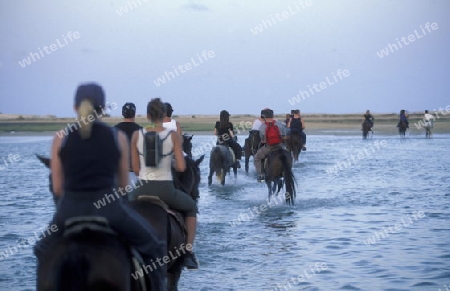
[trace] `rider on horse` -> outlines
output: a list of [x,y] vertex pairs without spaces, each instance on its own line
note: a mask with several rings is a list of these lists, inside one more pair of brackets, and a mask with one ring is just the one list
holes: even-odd
[[[46,260],[46,255],[53,250],[55,244],[63,236],[66,220],[72,218],[80,216],[97,216],[104,217],[109,221],[111,228],[126,239],[141,253],[145,263],[150,264],[156,259],[162,258],[166,252],[163,243],[159,241],[156,234],[144,218],[136,212],[122,199],[115,199],[113,192],[118,186],[120,191],[130,186],[128,178],[129,166],[128,144],[126,135],[122,132],[112,128],[99,120],[105,107],[105,99],[104,92],[101,86],[92,83],[80,85],[76,92],[74,103],[78,118],[84,122],[74,129],[70,127],[65,136],[55,135],[53,141],[51,153],[52,191],[57,202],[57,209],[51,224],[56,224],[58,230],[38,241],[34,250],[39,264]],[[149,274],[160,290],[165,290],[165,272],[160,268]],[[95,202],[105,198],[113,200],[109,204],[103,207],[95,207]]]
[[372,127],[373,129],[374,121],[374,117],[371,115],[370,110],[367,110],[363,117],[363,123],[366,122],[368,122],[369,126],[369,131],[372,131],[373,133]]
[[403,122],[407,123],[406,124],[406,128],[409,128],[408,114],[407,113],[403,108],[400,112],[399,119],[399,121],[397,127],[400,127],[400,123]]
[[232,148],[235,156],[237,168],[240,168],[240,160],[242,156],[242,148],[239,143],[236,142],[234,134],[233,124],[229,120],[230,114],[225,110],[220,111],[220,120],[215,123],[214,133],[217,137],[217,144],[225,144]]
[[265,122],[260,126],[259,131],[261,138],[261,140],[264,146],[260,148],[257,152],[254,157],[254,163],[257,174],[257,178],[258,182],[264,181],[264,177],[262,174],[262,168],[261,161],[269,154],[272,149],[282,146],[283,142],[282,137],[286,135],[286,129],[285,125],[281,122],[273,119],[274,115],[273,110],[269,109],[263,109],[261,112],[261,117]]
[[[134,103],[128,102],[123,105],[122,110],[122,114],[124,118],[123,121],[115,125],[114,126],[125,133],[128,139],[129,144],[130,146],[132,136],[134,132],[134,131],[138,130],[142,128],[140,125],[135,122],[136,107]],[[131,163],[131,155],[130,157],[130,166],[129,175],[130,181],[134,181],[136,180],[136,176],[132,170]]]
[[302,120],[301,116],[300,115],[300,110],[296,109],[298,110],[292,110],[291,112],[292,118],[288,121],[287,126],[290,130],[290,135],[296,134],[301,136],[303,141],[304,147],[303,145],[303,150],[306,150],[306,135],[303,130],[305,129],[305,124]]
[[435,118],[431,113],[430,115],[428,110],[425,110],[424,118],[423,118],[425,126],[426,127],[433,128],[433,122]]
[[[165,113],[165,106],[158,97],[150,101],[147,106],[147,115],[152,125],[134,133],[132,140],[132,160],[133,170],[142,182],[140,187],[135,189],[132,194],[132,200],[137,199],[141,196],[157,196],[172,208],[181,212],[185,213],[185,222],[187,230],[187,239],[186,243],[193,246],[196,232],[197,218],[197,206],[195,202],[187,193],[175,188],[173,181],[172,170],[172,156],[175,160],[175,168],[177,172],[181,172],[185,171],[186,167],[185,159],[182,152],[181,145],[181,138],[178,133],[162,126]],[[143,154],[144,150],[144,132],[157,132],[162,142],[162,153],[167,153],[162,156],[158,166],[146,166],[145,158]],[[184,263],[188,269],[198,269],[198,261],[194,253],[188,250]]]
[[166,113],[163,120],[163,127],[166,128],[173,130],[179,133],[181,137],[183,135],[179,122],[172,118],[173,109],[170,103],[165,102],[164,104],[166,112]]

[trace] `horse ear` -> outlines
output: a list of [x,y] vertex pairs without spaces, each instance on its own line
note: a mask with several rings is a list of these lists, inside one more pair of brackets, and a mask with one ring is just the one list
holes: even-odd
[[50,159],[39,155],[37,154],[35,154],[38,159],[48,168],[50,168]]
[[193,136],[192,134],[188,139],[190,140],[188,141],[192,140]]
[[205,156],[206,155],[202,155],[200,158],[195,161],[196,166],[200,166],[199,165],[203,160]]

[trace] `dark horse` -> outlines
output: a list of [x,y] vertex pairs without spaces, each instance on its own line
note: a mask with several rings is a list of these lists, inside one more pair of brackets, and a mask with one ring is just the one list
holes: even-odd
[[[90,230],[63,237],[58,243],[44,262],[38,266],[37,274],[38,280],[38,291],[57,290],[127,290],[131,291],[140,290],[153,290],[148,287],[144,289],[140,284],[148,271],[142,268],[142,262],[131,259],[131,249],[108,228],[102,232],[96,231],[100,228],[95,226],[94,230]],[[176,291],[183,265],[184,255],[180,248],[185,242],[185,236],[184,219],[180,213],[169,209],[161,200],[149,196],[141,198],[135,201],[129,201],[130,205],[138,212],[152,225],[160,240],[166,242],[168,255],[170,260],[167,266],[167,290]],[[186,156],[187,169],[182,175],[174,177],[175,184],[185,190],[196,200],[199,196],[198,188],[200,181],[200,174],[199,165],[205,156],[195,161]],[[50,159],[38,156],[39,160],[49,167]],[[51,173],[50,175],[50,190],[51,188]],[[135,279],[131,274],[135,273]]]
[[285,141],[288,150],[292,155],[294,159],[294,161],[298,161],[299,156],[303,148],[304,144],[302,136],[298,134],[292,134],[288,135],[286,140]]
[[233,170],[235,179],[237,176],[237,167],[233,158],[232,149],[225,145],[218,145],[213,147],[211,151],[210,158],[210,162],[209,164],[210,170],[208,178],[208,185],[212,185],[212,176],[215,172],[218,180],[220,181],[221,185],[225,185],[225,178],[227,173],[230,172],[231,167]]
[[363,133],[362,132],[363,138],[363,139],[367,139],[368,137],[369,131],[371,131],[371,129],[369,121],[365,120],[362,125],[362,129]]
[[273,194],[278,194],[283,186],[284,184],[286,192],[285,197],[285,202],[288,204],[294,204],[294,200],[296,195],[295,180],[292,170],[292,158],[290,152],[286,150],[281,147],[279,147],[272,150],[266,158],[264,164],[265,180],[268,188],[269,198],[269,202]]
[[249,130],[249,137],[245,139],[245,142],[243,150],[245,155],[245,171],[248,172],[249,168],[249,161],[250,157],[255,155],[261,145],[261,140],[260,136],[259,131],[255,130],[251,130],[250,132]]
[[183,134],[183,150],[188,156],[188,157],[192,158],[192,145],[191,141],[193,137],[193,135],[191,135]]
[[400,121],[398,125],[400,137],[403,138],[405,138],[405,134],[407,129],[407,125],[405,121]]

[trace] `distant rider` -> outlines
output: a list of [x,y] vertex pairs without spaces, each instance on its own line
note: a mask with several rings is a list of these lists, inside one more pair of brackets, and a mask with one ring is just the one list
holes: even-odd
[[233,124],[229,120],[230,114],[225,110],[220,111],[220,120],[215,123],[214,133],[217,137],[217,144],[225,144],[232,148],[235,156],[237,169],[241,167],[240,162],[242,155],[242,148],[239,143],[236,142],[234,134]]
[[409,128],[408,113],[404,110],[402,109],[400,112],[399,118],[399,122],[397,126],[398,127],[399,127],[401,122],[405,122],[406,124],[406,128]]
[[425,127],[433,128],[433,124],[435,117],[433,115],[429,114],[429,111],[427,110],[425,110],[424,118],[422,119],[424,119],[424,123]]
[[298,110],[292,110],[293,117],[288,121],[287,126],[290,130],[290,134],[293,135],[293,134],[300,135],[303,141],[304,146],[302,150],[306,150],[306,135],[303,130],[305,129],[305,124],[301,117],[300,112],[300,110],[296,109]]
[[373,133],[372,127],[373,129],[374,121],[374,117],[371,115],[370,110],[367,110],[363,117],[364,122],[366,122],[366,120],[369,124],[369,131],[372,131]]

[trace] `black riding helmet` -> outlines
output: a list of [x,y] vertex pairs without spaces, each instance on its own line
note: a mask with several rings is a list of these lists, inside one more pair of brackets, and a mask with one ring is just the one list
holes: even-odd
[[261,118],[273,118],[274,114],[273,110],[272,110],[268,108],[264,109],[261,112]]
[[170,103],[165,102],[164,104],[165,108],[166,114],[167,117],[171,117],[174,110],[173,109]]
[[122,114],[124,118],[134,118],[136,113],[136,107],[134,103],[128,102],[124,104],[122,108]]

